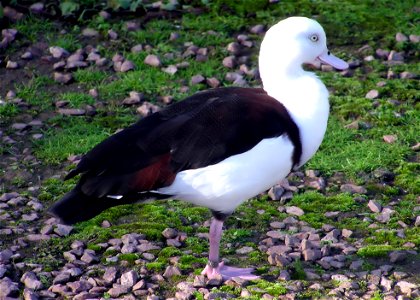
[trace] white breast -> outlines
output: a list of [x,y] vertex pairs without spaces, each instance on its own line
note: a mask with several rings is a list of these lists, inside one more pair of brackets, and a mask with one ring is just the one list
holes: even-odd
[[295,122],[299,128],[302,145],[302,153],[300,165],[306,163],[315,153],[318,149],[323,139],[327,126],[329,112],[328,91],[323,83],[312,73],[306,72],[304,76],[283,81],[285,84],[264,87],[268,94],[281,102],[287,109]]
[[174,195],[175,198],[187,201],[196,205],[208,207],[208,208],[225,213],[230,213],[239,205],[246,200],[253,197],[266,190],[280,181],[290,172],[292,165],[292,155],[294,147],[286,135],[276,138],[266,139],[262,141],[250,150],[244,153],[232,156],[216,164],[197,169],[183,171],[178,173],[172,185],[158,190],[158,192]]

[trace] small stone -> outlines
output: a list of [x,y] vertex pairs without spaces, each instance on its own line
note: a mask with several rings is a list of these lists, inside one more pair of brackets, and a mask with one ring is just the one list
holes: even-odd
[[121,64],[120,68],[120,72],[127,72],[131,70],[134,70],[135,66],[134,63],[128,60],[126,60]]
[[222,63],[224,67],[232,69],[233,68],[236,66],[236,58],[233,56],[229,56],[224,58]]
[[420,216],[417,216],[414,223],[414,226],[419,227],[420,227]]
[[172,239],[178,236],[178,231],[176,229],[170,228],[166,228],[162,233],[163,236],[168,239]]
[[122,274],[122,275],[120,279],[121,285],[125,287],[129,287],[130,288],[134,286],[138,279],[138,276],[136,272],[132,270]]
[[419,43],[420,41],[420,35],[416,35],[413,34],[409,35],[409,40],[413,43]]
[[44,4],[40,2],[35,2],[37,3],[33,3],[30,7],[30,11],[33,13],[39,13],[43,12],[44,8]]
[[66,285],[71,289],[73,293],[78,293],[89,290],[94,286],[86,280],[79,280],[81,281],[69,282]]
[[83,254],[80,260],[88,264],[90,264],[94,262],[98,262],[100,260],[96,257],[95,252],[95,251],[87,249],[86,249]]
[[223,280],[222,276],[220,275],[218,275],[210,279],[206,282],[206,285],[211,286],[218,286],[222,284]]
[[375,59],[373,55],[369,55],[365,57],[364,56],[364,61],[369,62],[376,60]]
[[363,266],[363,260],[356,260],[354,261],[350,264],[349,269],[355,271],[360,270]]
[[389,51],[388,50],[378,49],[377,49],[375,53],[376,53],[377,57],[383,59],[387,59],[389,55]]
[[403,79],[416,79],[417,77],[418,76],[414,73],[407,71],[403,71],[405,72],[400,73],[400,78]]
[[125,105],[130,105],[137,104],[144,100],[144,95],[145,94],[134,91],[132,91],[129,93],[129,97],[124,99],[122,103]]
[[379,97],[379,93],[378,90],[370,90],[365,96],[365,98],[370,99],[376,99]]
[[28,241],[37,242],[45,240],[49,240],[51,237],[49,235],[41,234],[28,234],[26,237],[26,238]]
[[167,67],[162,69],[162,71],[171,75],[174,75],[178,70],[178,68],[174,65],[170,65]]
[[136,31],[140,29],[140,24],[136,22],[132,21],[128,21],[125,23],[127,31]]
[[108,31],[108,35],[109,39],[114,40],[118,39],[118,35],[114,30],[110,29]]
[[67,74],[56,72],[54,72],[54,80],[59,83],[67,84],[71,82],[73,79],[73,78],[72,74],[66,73]]
[[144,61],[145,64],[155,67],[157,67],[161,66],[161,62],[158,56],[152,54],[148,54],[150,55],[147,55]]
[[383,138],[383,140],[387,143],[391,144],[395,142],[397,140],[397,136],[395,135],[384,135]]
[[407,253],[404,251],[393,251],[389,254],[390,262],[393,263],[398,263],[403,261],[407,259]]
[[160,110],[160,107],[149,102],[145,101],[142,105],[137,108],[137,113],[138,113],[143,116],[147,116],[156,112]]
[[181,274],[181,272],[178,267],[174,266],[168,266],[165,271],[163,275],[166,278],[170,278],[174,276],[180,276]]
[[246,246],[247,247],[243,247],[236,250],[236,253],[241,255],[248,254],[254,250],[252,247]]
[[281,185],[275,185],[269,190],[268,195],[271,199],[276,201],[281,199],[281,196],[284,194],[285,190]]
[[86,28],[82,30],[82,34],[84,37],[93,38],[99,36],[99,32],[96,30],[92,28]]
[[256,34],[263,34],[265,31],[265,26],[260,24],[253,26],[250,30],[251,33]]
[[295,216],[300,216],[304,215],[304,211],[300,208],[295,206],[287,206],[286,209],[286,213],[288,214],[297,215]]
[[322,255],[320,250],[316,249],[307,249],[302,252],[305,261],[314,261],[320,258],[321,258]]
[[69,55],[69,52],[61,47],[57,46],[53,46],[49,48],[50,55],[51,54],[54,58],[58,58],[59,59]]
[[29,127],[28,124],[22,123],[13,123],[11,126],[12,129],[22,131],[28,128]]
[[54,228],[54,232],[58,234],[60,236],[68,236],[71,232],[73,230],[73,226],[65,225],[61,224],[57,224],[55,230]]
[[281,270],[279,275],[278,280],[288,281],[291,280],[291,277],[288,271],[286,270]]
[[114,267],[108,267],[105,271],[105,272],[102,278],[104,279],[106,283],[111,284],[115,282],[117,275],[117,269]]
[[30,289],[25,288],[23,292],[23,299],[26,300],[37,300],[39,299],[38,294]]
[[348,238],[352,236],[353,235],[353,231],[347,229],[343,229],[341,234],[344,238]]
[[21,282],[24,283],[25,287],[34,290],[38,290],[43,288],[43,285],[34,272],[25,272],[21,278]]
[[371,200],[368,202],[368,206],[371,211],[375,213],[380,213],[382,210],[382,205],[376,201],[372,200]]
[[205,81],[205,78],[200,74],[196,75],[191,78],[191,84],[194,85],[201,83]]
[[64,108],[60,108],[58,111],[59,114],[70,116],[81,116],[86,114],[86,110],[82,109]]
[[220,86],[220,82],[217,78],[213,77],[211,77],[206,79],[206,83],[212,88],[216,88]]
[[12,297],[12,298],[20,296],[19,295],[19,291],[18,284],[12,281],[10,278],[6,277],[0,280],[0,299],[10,299],[7,297]]
[[27,60],[31,60],[33,58],[33,54],[31,52],[27,51],[25,52],[21,55],[21,57],[22,59]]
[[384,289],[387,293],[388,292],[392,290],[393,282],[393,281],[386,278],[387,277],[382,276],[381,279],[380,284]]
[[404,42],[408,41],[408,37],[402,33],[398,32],[395,37],[396,41],[399,42]]
[[400,62],[404,61],[404,56],[403,52],[397,52],[393,50],[392,50],[389,55],[388,57],[388,61],[400,61]]
[[416,288],[419,287],[415,284],[405,281],[400,281],[395,285],[399,287],[402,293],[410,296],[411,294],[411,290]]
[[6,68],[9,69],[15,69],[19,68],[19,66],[17,62],[11,61],[9,61],[11,60],[7,61]]
[[366,188],[362,187],[364,186],[359,186],[352,184],[343,184],[342,186],[341,184],[340,190],[343,192],[347,192],[351,194],[366,194],[367,192]]

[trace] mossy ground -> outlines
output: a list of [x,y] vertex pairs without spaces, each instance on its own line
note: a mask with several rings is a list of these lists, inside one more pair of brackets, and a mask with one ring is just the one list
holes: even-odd
[[[209,11],[198,16],[188,12],[174,20],[151,20],[138,32],[127,32],[121,20],[106,21],[98,18],[65,28],[69,34],[59,35],[63,25],[30,17],[16,25],[25,40],[35,41],[41,36],[51,45],[58,45],[72,52],[85,44],[80,37],[80,27],[95,27],[101,32],[113,29],[120,33],[119,41],[99,48],[101,54],[110,57],[118,51],[135,63],[137,69],[126,74],[95,68],[75,72],[76,83],[71,87],[57,86],[48,74],[42,74],[34,69],[29,80],[14,87],[18,95],[32,105],[28,112],[34,116],[46,111],[53,111],[52,103],[62,99],[70,102],[70,107],[77,108],[93,104],[95,100],[86,93],[91,88],[97,88],[103,105],[94,117],[74,117],[56,116],[49,120],[44,139],[34,142],[35,154],[48,166],[58,166],[63,172],[73,167],[67,165],[66,158],[70,155],[83,153],[118,129],[126,126],[137,119],[135,108],[122,106],[118,103],[132,90],[144,93],[148,101],[157,102],[159,96],[171,95],[177,101],[199,90],[207,88],[204,84],[190,85],[191,76],[201,74],[206,77],[215,77],[227,85],[223,80],[227,71],[220,62],[228,53],[225,46],[233,40],[234,35],[258,23],[269,25],[289,15],[317,16],[328,34],[330,49],[347,59],[363,57],[356,50],[367,43],[375,49],[407,49],[411,45],[395,42],[395,33],[420,34],[415,15],[411,13],[416,1],[334,1],[324,2],[302,1],[282,1],[274,5],[266,5],[267,1],[245,1],[242,5],[227,1],[210,2]],[[306,212],[300,219],[317,228],[326,223],[355,231],[358,238],[364,238],[365,247],[356,254],[362,257],[384,257],[390,250],[401,249],[408,242],[420,247],[420,228],[412,226],[406,229],[404,238],[396,236],[399,220],[411,225],[418,212],[413,209],[419,205],[419,155],[411,147],[417,143],[420,130],[419,84],[417,80],[401,79],[383,79],[388,69],[376,61],[363,63],[365,67],[357,69],[353,77],[347,78],[333,72],[318,74],[333,92],[331,99],[331,116],[325,139],[319,151],[304,168],[317,170],[328,179],[339,171],[347,181],[367,186],[366,201],[373,199],[385,205],[394,200],[400,201],[393,207],[396,211],[390,222],[378,228],[368,228],[369,223],[361,220],[356,213],[375,219],[375,215],[367,207],[365,202],[355,201],[355,196],[342,192],[334,184],[327,187],[326,193],[302,189],[288,205],[297,205]],[[180,269],[193,271],[204,267],[208,241],[195,237],[197,232],[208,232],[202,224],[211,216],[208,210],[177,201],[170,201],[111,208],[93,219],[76,225],[74,234],[64,239],[54,239],[36,246],[37,258],[31,259],[45,264],[52,269],[60,264],[61,255],[75,239],[87,240],[92,249],[97,249],[96,244],[132,232],[144,233],[152,241],[163,242],[162,231],[168,226],[187,233],[188,237],[181,249],[166,247],[156,253],[157,260],[146,265],[151,270],[162,272],[171,256],[181,255]],[[251,200],[240,207],[226,223],[226,229],[222,241],[222,255],[238,265],[252,263],[265,275],[269,273],[265,255],[257,249],[259,238],[268,230],[270,222],[283,219],[287,215],[277,210],[278,204],[263,196]],[[172,76],[142,63],[147,52],[131,53],[129,48],[139,43],[152,45],[154,54],[161,56],[164,65],[188,61],[191,65]],[[65,182],[52,178],[43,180],[39,197],[47,205],[57,200],[72,187],[75,181]],[[209,60],[199,63],[192,58],[164,57],[167,52],[180,52],[185,42],[191,42],[200,47],[207,47],[210,51]],[[264,291],[274,296],[284,294],[286,290],[282,283],[261,280],[248,288],[256,300]],[[10,124],[21,111],[15,104],[0,105],[1,124]],[[371,174],[380,167],[395,172],[395,180],[385,184]],[[396,73],[404,71],[419,72],[419,62],[414,60],[392,68]],[[246,261],[236,258],[235,249],[246,245],[255,248]],[[323,214],[330,211],[349,213],[347,218],[332,221]],[[374,101],[365,98],[365,94],[372,88],[378,89],[380,97]],[[354,121],[369,124],[369,128],[349,129],[344,126]],[[392,144],[385,143],[381,136],[395,134],[398,139]],[[217,290],[238,295],[240,291],[224,286]],[[318,292],[302,293],[301,298],[319,297]],[[172,42],[169,38],[171,32],[179,32],[180,38]],[[109,228],[101,227],[102,220],[108,220],[114,225]],[[119,258],[132,263],[138,257],[128,256]],[[295,266],[295,275],[300,278],[302,266]],[[181,85],[189,85],[189,92],[180,92]],[[0,145],[0,154],[8,151],[7,145]],[[377,82],[386,80],[386,86],[377,88]],[[258,43],[262,37],[250,35]],[[397,106],[388,100],[397,100],[401,103]],[[14,187],[0,187],[6,192]],[[419,49],[411,49],[417,57]],[[21,46],[17,43],[9,52]],[[208,35],[208,29],[217,33]]]

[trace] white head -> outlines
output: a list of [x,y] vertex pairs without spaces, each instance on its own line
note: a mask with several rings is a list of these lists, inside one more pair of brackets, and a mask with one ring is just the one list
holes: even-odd
[[317,21],[304,17],[291,17],[281,21],[269,29],[266,34],[261,45],[259,60],[259,64],[260,72],[263,82],[275,80],[275,78],[269,79],[271,77],[285,76],[290,77],[298,76],[303,73],[302,64],[317,64],[320,60],[324,63],[329,64],[338,69],[344,69],[348,68],[348,64],[330,53],[327,47],[326,35],[322,27]]

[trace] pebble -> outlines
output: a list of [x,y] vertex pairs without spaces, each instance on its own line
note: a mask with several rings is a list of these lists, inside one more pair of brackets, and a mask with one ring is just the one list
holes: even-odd
[[209,77],[211,78],[207,78],[206,81],[207,85],[208,85],[212,88],[216,88],[220,86],[220,82],[217,78],[213,77]]
[[58,234],[60,236],[68,236],[73,230],[73,226],[65,225],[61,224],[57,224],[55,228],[54,227],[54,232]]
[[38,290],[43,288],[43,285],[34,272],[26,272],[22,275],[21,280],[21,282],[24,283],[25,287],[34,290]]
[[6,67],[8,69],[17,69],[19,68],[19,64],[17,62],[9,60],[8,62],[7,60]]
[[135,69],[135,66],[133,62],[128,60],[125,60],[121,65],[119,69],[120,72],[127,72]]
[[0,280],[0,299],[6,299],[9,297],[18,297],[19,295],[19,291],[18,284],[12,281],[10,278],[6,277]]
[[170,65],[167,67],[162,69],[162,71],[171,75],[174,75],[178,70],[178,68],[174,65]]
[[398,263],[406,260],[407,258],[407,253],[404,251],[393,251],[389,253],[390,262],[393,263]]
[[81,116],[86,114],[86,110],[82,109],[68,108],[60,108],[59,110],[58,108],[58,113],[63,115],[72,116]]
[[181,272],[178,267],[174,266],[168,266],[163,274],[164,277],[166,278],[170,278],[174,276],[180,276],[181,274]]
[[73,79],[73,78],[72,74],[68,73],[64,73],[54,72],[54,80],[59,83],[67,84],[71,82]]
[[263,34],[265,31],[265,26],[260,24],[256,25],[252,27],[251,26],[250,32],[254,34]]
[[366,188],[362,187],[364,186],[359,186],[352,184],[343,184],[342,186],[341,184],[340,190],[343,192],[347,192],[351,194],[366,194],[367,192]]
[[304,211],[300,208],[295,206],[287,206],[286,209],[286,213],[289,214],[293,215],[300,216],[304,215]]
[[93,38],[99,36],[99,32],[96,30],[92,28],[86,28],[82,30],[82,34],[84,37]]
[[384,142],[388,143],[389,144],[395,143],[397,139],[397,136],[395,135],[384,135],[383,138]]
[[110,40],[114,40],[118,39],[118,35],[114,30],[110,29],[108,31],[108,36]]
[[197,75],[193,76],[192,76],[191,80],[191,84],[194,85],[201,83],[205,81],[205,77],[200,74]]
[[398,32],[395,37],[396,41],[399,42],[404,42],[408,41],[408,37],[405,34]]
[[160,110],[160,107],[149,102],[145,101],[142,105],[137,108],[137,113],[138,113],[143,116],[146,116],[156,112]]
[[402,52],[397,52],[393,50],[392,50],[389,55],[388,57],[388,61],[402,61],[400,62],[404,61],[404,53]]
[[420,35],[416,35],[413,34],[409,35],[409,40],[413,43],[419,43],[420,41]]
[[144,63],[151,66],[156,67],[162,66],[161,65],[161,61],[159,57],[155,55],[151,54],[148,54],[144,60]]
[[370,99],[377,99],[379,97],[379,93],[378,90],[372,89],[374,90],[370,90],[365,96],[365,98]]
[[62,58],[69,55],[69,52],[61,47],[57,46],[53,46],[49,48],[49,50],[50,54],[55,58],[61,59]]
[[254,250],[252,247],[246,246],[241,248],[240,248],[235,251],[237,254],[241,255],[248,254]]
[[379,202],[372,200],[371,200],[368,202],[368,206],[371,211],[375,213],[380,213],[382,210],[382,206]]
[[222,63],[224,67],[232,69],[236,66],[236,58],[233,56],[229,56],[224,58]]
[[136,283],[138,279],[138,276],[136,272],[132,270],[122,274],[120,280],[121,285],[125,287],[132,288]]
[[26,60],[30,60],[34,57],[33,56],[32,52],[27,51],[25,52],[21,55],[21,57],[22,59]]

